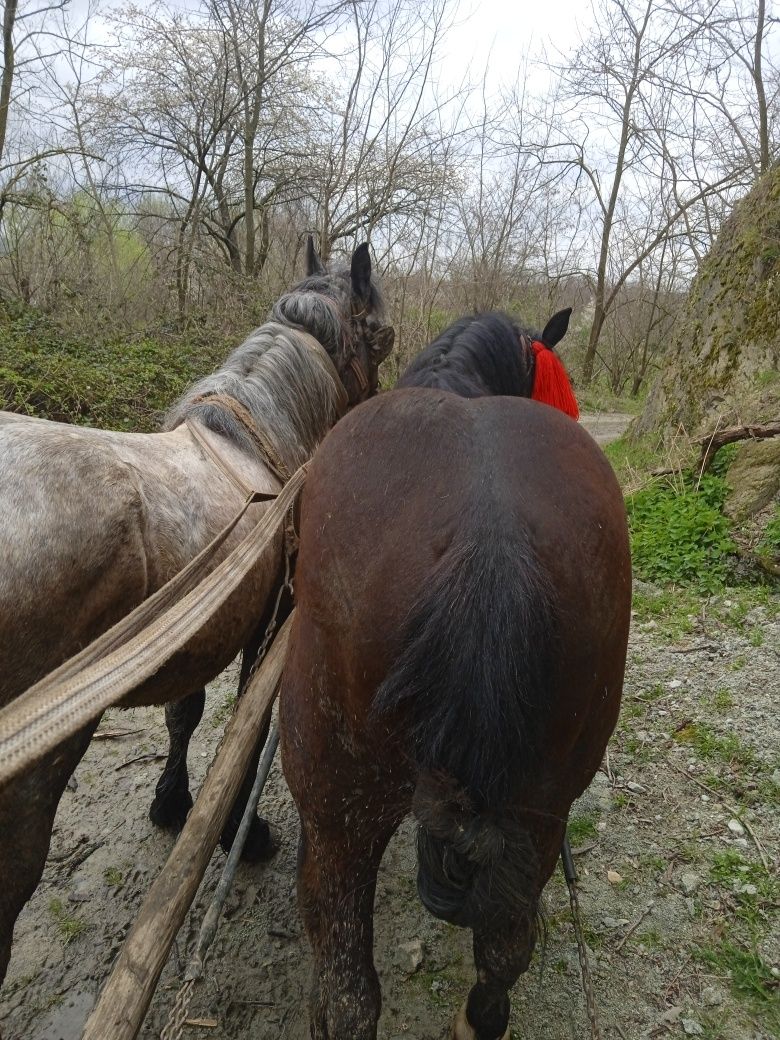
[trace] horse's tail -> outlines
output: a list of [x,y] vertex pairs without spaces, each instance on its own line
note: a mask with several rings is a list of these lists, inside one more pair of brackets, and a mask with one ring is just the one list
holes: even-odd
[[376,711],[398,713],[399,725],[411,725],[412,756],[419,772],[412,806],[418,821],[418,889],[422,902],[434,915],[455,924],[469,926],[501,916],[525,914],[535,906],[539,865],[522,813],[512,810],[512,797],[521,781],[540,765],[539,730],[546,703],[545,689],[554,637],[553,597],[530,550],[515,535],[469,543],[444,555],[424,596],[410,614],[400,657],[377,693]]

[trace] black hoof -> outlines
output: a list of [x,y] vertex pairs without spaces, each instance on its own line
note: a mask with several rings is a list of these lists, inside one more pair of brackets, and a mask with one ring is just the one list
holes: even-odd
[[153,824],[163,829],[179,832],[182,828],[193,805],[193,799],[187,790],[187,792],[169,793],[165,795],[156,794],[149,811],[149,816]]
[[[250,826],[249,833],[241,855],[242,861],[251,863],[267,861],[276,853],[278,847],[267,821],[260,817],[255,817]],[[221,847],[226,853],[230,850],[239,825],[229,820],[220,840]]]

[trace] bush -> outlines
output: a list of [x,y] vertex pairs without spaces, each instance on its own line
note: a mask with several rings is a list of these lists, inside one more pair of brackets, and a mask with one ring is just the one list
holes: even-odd
[[163,414],[191,382],[219,365],[233,346],[216,339],[203,342],[165,334],[124,339],[92,340],[64,336],[53,320],[31,309],[11,311],[0,311],[0,407],[58,421],[108,428],[148,431],[157,429]]

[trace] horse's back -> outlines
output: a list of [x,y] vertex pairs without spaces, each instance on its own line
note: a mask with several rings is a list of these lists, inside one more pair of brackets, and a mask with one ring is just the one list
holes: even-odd
[[599,447],[582,428],[550,407],[520,398],[488,397],[466,400],[445,392],[411,389],[390,392],[355,409],[328,435],[312,463],[302,502],[302,540],[297,591],[299,604],[319,614],[323,623],[339,630],[351,624],[372,625],[367,606],[381,604],[400,622],[424,589],[432,568],[465,537],[481,540],[515,534],[524,538],[544,569],[562,603],[601,617],[624,610],[630,596],[630,562],[622,495],[611,468]]

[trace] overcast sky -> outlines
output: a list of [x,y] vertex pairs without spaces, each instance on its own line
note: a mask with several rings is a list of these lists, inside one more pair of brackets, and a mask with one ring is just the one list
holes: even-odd
[[538,55],[542,46],[550,41],[560,50],[566,52],[574,45],[577,35],[577,21],[582,25],[588,23],[590,14],[589,6],[579,0],[484,0],[460,0],[458,7],[458,25],[453,28],[446,48],[453,58],[456,54],[465,66],[471,59],[475,70],[481,70],[489,59],[489,74],[492,80],[514,80],[518,68],[527,57]]
[[[560,50],[567,51],[575,44],[578,21],[581,26],[590,22],[590,7],[579,0],[464,0],[456,0],[453,6],[455,24],[448,33],[442,52],[445,76],[458,84],[466,68],[470,65],[473,74],[479,77],[487,64],[491,86],[515,80],[519,66],[529,57],[538,55],[543,45],[550,42]],[[75,18],[83,17],[90,5],[89,0],[71,0],[70,9]],[[169,7],[194,8],[199,6],[198,0],[167,0]],[[104,37],[99,17],[93,29],[93,39]],[[121,0],[102,0],[101,8],[113,6]]]

